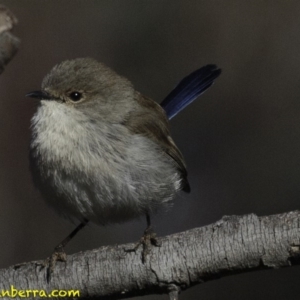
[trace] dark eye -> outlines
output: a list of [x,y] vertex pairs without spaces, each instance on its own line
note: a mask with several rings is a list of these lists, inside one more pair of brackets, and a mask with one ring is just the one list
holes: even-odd
[[75,101],[79,101],[82,97],[82,94],[79,92],[73,91],[75,92],[71,92],[69,95],[69,96],[71,100],[77,102]]

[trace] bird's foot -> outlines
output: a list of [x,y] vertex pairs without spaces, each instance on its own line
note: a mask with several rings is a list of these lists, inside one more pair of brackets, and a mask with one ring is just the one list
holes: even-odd
[[[153,230],[151,226],[149,226],[145,231],[138,244],[142,245],[143,248],[142,253],[142,262],[145,263],[146,261],[146,257],[150,254],[152,246],[159,247],[161,246],[161,244],[157,237],[156,233]],[[140,246],[138,245],[137,245],[138,247]]]
[[49,257],[45,260],[43,265],[47,268],[47,283],[49,283],[57,261],[66,262],[67,256],[62,245],[57,245],[59,246],[55,247],[54,251],[50,257]]
[[136,251],[140,246],[144,247],[142,249],[142,263],[144,264],[146,261],[146,257],[150,254],[152,246],[159,247],[161,246],[161,244],[157,237],[156,233],[153,230],[151,226],[148,226],[143,235],[137,244],[131,249],[125,249],[125,252],[136,252]]

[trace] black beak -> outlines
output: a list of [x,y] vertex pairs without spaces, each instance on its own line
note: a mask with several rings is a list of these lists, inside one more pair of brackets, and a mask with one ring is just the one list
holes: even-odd
[[36,98],[42,100],[50,100],[54,98],[52,97],[47,93],[43,91],[32,91],[34,92],[30,92],[25,95],[27,97]]

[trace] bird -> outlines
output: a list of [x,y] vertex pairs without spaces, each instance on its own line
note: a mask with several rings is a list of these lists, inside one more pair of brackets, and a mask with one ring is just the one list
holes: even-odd
[[41,90],[30,92],[26,96],[41,100],[31,120],[31,135],[29,160],[33,181],[47,203],[64,217],[80,223],[71,234],[57,246],[50,260],[51,267],[58,260],[65,260],[64,246],[90,221],[99,225],[125,222],[146,215],[147,227],[144,234],[155,244],[156,237],[152,230],[150,216],[158,210],[168,209],[176,195],[181,191],[190,193],[186,164],[182,154],[171,137],[169,121],[212,85],[221,72],[220,68],[213,64],[206,65],[182,79],[179,83],[160,104],[138,92],[130,81],[102,63],[92,58],[79,58],[64,61],[54,66],[42,81]]

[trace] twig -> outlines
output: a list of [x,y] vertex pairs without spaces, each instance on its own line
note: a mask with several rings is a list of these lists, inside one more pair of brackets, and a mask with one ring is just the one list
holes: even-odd
[[135,253],[125,253],[124,249],[133,247],[133,245],[125,245],[109,246],[68,256],[66,263],[57,263],[51,282],[47,285],[46,276],[46,269],[42,267],[42,261],[23,264],[0,270],[0,289],[9,289],[11,285],[18,289],[42,289],[49,292],[54,289],[79,289],[81,298],[90,297],[99,297],[99,299],[116,299],[132,297],[136,295],[155,294],[169,294],[176,300],[176,289],[183,290],[191,286],[228,275],[232,275],[255,270],[271,269],[291,266],[300,264],[300,211],[296,211],[277,215],[261,217],[254,215],[224,217],[214,224],[171,235],[160,239],[161,247],[153,247],[144,265],[141,260],[141,248]]
[[11,31],[14,26],[17,22],[16,18],[9,9],[2,5],[0,5],[0,74],[2,73],[6,65],[12,58],[16,53],[18,49],[20,42],[20,40],[16,37],[9,32]]

